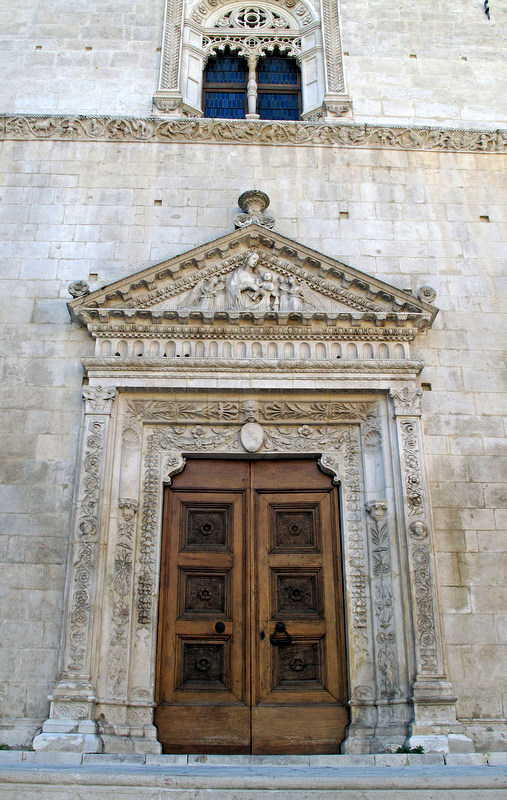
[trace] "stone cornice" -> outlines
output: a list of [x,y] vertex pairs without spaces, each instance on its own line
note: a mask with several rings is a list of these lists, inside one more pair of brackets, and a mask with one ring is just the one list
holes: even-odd
[[120,373],[139,373],[164,374],[178,372],[181,376],[185,371],[202,373],[217,372],[237,372],[243,374],[247,372],[260,372],[278,374],[284,373],[309,373],[344,374],[351,373],[357,376],[377,376],[394,375],[411,379],[421,372],[424,366],[424,361],[409,359],[389,360],[391,359],[345,360],[288,359],[208,358],[172,357],[164,358],[124,358],[114,357],[88,357],[81,361],[87,373],[107,372],[109,376]]
[[276,122],[245,120],[240,121],[192,118],[167,118],[153,117],[141,118],[112,116],[12,114],[2,114],[0,118],[0,140],[151,142],[155,143],[172,142],[233,143],[267,145],[310,145],[373,149],[500,153],[507,151],[507,129],[460,129],[436,127],[359,124],[351,122]]
[[143,315],[128,314],[122,309],[109,309],[99,312],[95,309],[82,309],[77,317],[88,329],[94,338],[142,337],[146,339],[158,339],[166,337],[182,339],[199,338],[215,339],[230,338],[243,340],[278,339],[290,340],[297,339],[333,339],[340,338],[379,341],[387,340],[412,341],[420,331],[429,325],[423,314],[379,314],[343,313],[335,314],[319,312],[309,313],[295,312],[289,313],[269,312],[254,320],[251,313],[218,312],[209,318],[197,311],[190,311],[185,314],[168,311],[157,316],[149,312]]

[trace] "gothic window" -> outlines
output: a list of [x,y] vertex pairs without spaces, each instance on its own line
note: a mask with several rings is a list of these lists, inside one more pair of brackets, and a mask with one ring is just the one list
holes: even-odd
[[205,69],[203,88],[203,108],[205,117],[237,119],[242,118],[254,118],[278,120],[297,120],[301,115],[300,70],[295,60],[275,51],[275,53],[259,57],[253,56],[246,58],[227,52],[209,59]]
[[204,75],[204,116],[219,118],[245,118],[246,109],[248,67],[245,58],[229,55],[224,55],[209,59]]
[[157,111],[174,116],[201,116],[229,119],[293,120],[304,119],[316,121],[335,118],[351,112],[351,101],[345,93],[337,0],[321,0],[320,5],[306,0],[268,0],[260,5],[246,5],[239,0],[166,0],[166,9],[159,88],[154,98]]

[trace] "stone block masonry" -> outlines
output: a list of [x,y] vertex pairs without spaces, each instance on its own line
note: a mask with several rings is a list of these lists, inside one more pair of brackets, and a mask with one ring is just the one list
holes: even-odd
[[[507,750],[505,671],[507,656],[504,616],[507,601],[505,335],[505,156],[505,103],[504,36],[507,6],[491,0],[491,21],[484,15],[482,2],[349,0],[340,4],[345,79],[354,110],[342,139],[336,127],[295,125],[283,143],[282,127],[270,126],[270,139],[260,136],[262,125],[246,127],[188,123],[193,134],[152,135],[152,97],[157,88],[164,1],[69,4],[0,0],[2,22],[0,108],[5,114],[26,115],[32,122],[0,126],[0,521],[1,673],[10,679],[0,684],[0,743],[28,746],[48,712],[47,698],[57,677],[66,564],[82,402],[82,358],[93,354],[94,346],[86,331],[71,322],[66,306],[70,281],[86,280],[92,290],[233,231],[238,195],[255,185],[269,194],[278,232],[415,294],[422,285],[434,286],[440,311],[432,329],[417,338],[412,356],[423,360],[423,447],[432,502],[437,571],[448,672],[458,698],[458,716],[479,750]],[[79,134],[79,124],[105,125],[100,114],[114,118],[103,140]],[[72,130],[63,115],[89,115]],[[444,132],[449,125],[464,130],[458,135]],[[201,137],[203,125],[215,132]],[[432,126],[421,134],[414,126]]]
[[[501,233],[503,157],[423,153],[413,154],[390,152],[298,149],[290,183],[283,162],[295,156],[291,148],[183,144],[164,146],[138,144],[3,142],[2,171],[7,187],[19,189],[0,210],[2,234],[12,242],[11,256],[2,265],[2,408],[3,440],[1,533],[6,544],[3,585],[10,588],[3,607],[6,627],[26,619],[22,638],[8,637],[5,658],[14,686],[4,703],[4,715],[27,719],[23,742],[5,722],[0,739],[26,745],[43,716],[43,699],[55,677],[59,610],[62,602],[64,563],[80,414],[81,357],[92,354],[93,345],[83,330],[72,325],[65,306],[69,280],[87,280],[93,289],[232,230],[238,194],[254,182],[269,192],[279,232],[402,287],[435,286],[441,311],[432,330],[416,341],[416,356],[427,360],[422,380],[433,387],[423,394],[425,443],[434,509],[440,587],[444,598],[454,591],[454,600],[444,607],[444,629],[448,638],[449,671],[459,697],[458,710],[463,719],[501,718],[503,698],[498,682],[507,653],[486,592],[493,583],[501,591],[505,581],[502,499],[505,484],[500,454],[489,452],[503,443],[504,431],[501,291],[503,287],[501,259],[496,244]],[[484,663],[483,679],[470,688],[468,664]],[[42,186],[58,195],[58,205],[40,205]],[[36,678],[27,666],[28,652],[39,653]],[[458,198],[463,211],[461,223],[449,218]],[[375,196],[361,197],[367,185],[375,186]],[[449,192],[449,174],[456,185],[456,196]],[[67,176],[68,189],[57,188],[62,176]],[[473,242],[475,256],[462,251]],[[206,228],[198,223],[206,209]]]

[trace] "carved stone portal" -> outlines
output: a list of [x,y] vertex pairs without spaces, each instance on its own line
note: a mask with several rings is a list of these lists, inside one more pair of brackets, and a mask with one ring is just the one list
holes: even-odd
[[[453,715],[454,701],[442,668],[429,539],[429,520],[419,501],[406,500],[408,525],[395,513],[402,491],[416,492],[414,480],[405,481],[405,461],[422,476],[411,436],[418,419],[392,418],[385,393],[340,397],[303,394],[290,399],[254,392],[247,402],[242,396],[214,401],[209,395],[172,393],[168,400],[123,390],[116,401],[114,432],[108,441],[100,437],[96,409],[87,427],[83,455],[83,495],[76,518],[76,541],[69,601],[69,632],[63,655],[64,670],[53,695],[51,715],[33,745],[38,749],[76,749],[95,752],[158,752],[159,746],[152,721],[162,500],[163,488],[192,455],[248,456],[244,441],[244,413],[255,415],[262,437],[255,451],[263,456],[310,454],[340,488],[343,523],[351,718],[344,752],[386,751],[405,742],[413,730],[437,731],[443,748],[448,733],[460,730]],[[318,613],[318,578],[317,574],[280,574],[276,589],[278,612]],[[219,614],[223,604],[225,575],[188,575],[182,603]],[[181,687],[196,681],[219,680],[221,652],[183,653]],[[195,512],[188,525],[189,543],[223,542],[228,527],[218,507],[211,515]],[[281,513],[276,522],[277,548],[287,542],[313,546],[307,534],[311,528],[303,513]],[[280,662],[280,680],[318,679],[319,661],[310,643],[293,663]],[[408,543],[410,581],[413,588],[413,613],[404,608],[399,561],[400,542]],[[87,387],[87,402],[105,414],[104,389]],[[395,465],[400,476],[399,489],[386,484],[387,464]],[[111,499],[109,517],[98,518],[96,510],[104,493]],[[398,423],[401,427],[401,459],[389,444]],[[86,638],[93,616],[98,634],[95,639]],[[103,566],[96,560],[100,545],[108,552]],[[103,580],[112,589],[98,596],[97,585]],[[417,484],[424,510],[426,501],[420,477]],[[104,482],[104,466],[111,458],[113,463]],[[424,686],[425,698],[418,699],[419,686]]]
[[[446,678],[434,574],[430,505],[425,486],[420,425],[421,391],[415,383],[423,364],[410,358],[410,343],[421,329],[429,327],[438,311],[423,298],[413,296],[253,223],[209,244],[68,303],[72,315],[96,340],[96,356],[83,361],[88,376],[75,513],[60,672],[42,734],[35,738],[33,748],[98,752],[159,752],[153,720],[158,588],[163,489],[193,456],[275,458],[294,455],[314,458],[339,488],[342,516],[350,719],[344,753],[388,751],[410,739],[428,749],[449,749],[449,734],[459,733],[452,688]],[[297,608],[313,615],[318,607],[318,577],[310,573],[278,576],[277,601],[281,615]],[[181,603],[218,612],[224,599],[224,575],[188,575]],[[222,652],[184,652],[180,684],[220,679]],[[319,680],[319,657],[310,641],[291,662],[280,660],[280,681]],[[228,529],[219,508],[205,518],[196,511],[188,527],[189,542],[222,541]],[[277,547],[288,541],[313,546],[304,514],[281,513],[276,522]]]

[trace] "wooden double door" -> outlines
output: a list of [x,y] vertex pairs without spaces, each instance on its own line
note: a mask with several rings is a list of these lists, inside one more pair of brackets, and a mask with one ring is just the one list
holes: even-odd
[[235,461],[192,459],[165,494],[157,671],[157,705],[155,720],[165,753],[338,753],[348,722],[345,644],[337,490],[312,460]]

